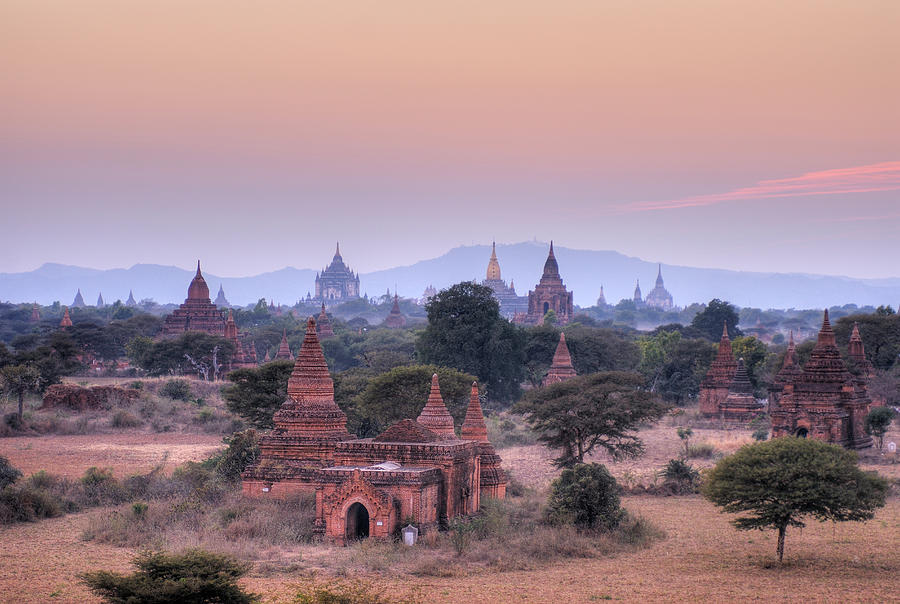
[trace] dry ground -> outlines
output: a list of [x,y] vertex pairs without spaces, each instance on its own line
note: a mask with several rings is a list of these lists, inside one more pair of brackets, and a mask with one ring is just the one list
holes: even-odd
[[[427,602],[587,602],[614,599],[629,601],[683,601],[703,599],[711,602],[796,600],[840,602],[886,602],[900,599],[900,500],[893,498],[869,523],[811,524],[805,529],[788,531],[785,566],[773,565],[775,544],[772,532],[737,532],[728,523],[728,517],[699,497],[640,497],[625,497],[624,506],[645,517],[668,534],[644,550],[602,559],[575,560],[535,570],[500,573],[482,572],[445,578],[401,576],[367,572],[362,578],[397,593],[411,593]],[[77,573],[93,569],[126,570],[133,551],[81,540],[81,533],[91,516],[110,512],[103,509],[0,529],[0,602],[67,602],[96,601],[76,580]],[[203,459],[219,446],[222,438],[214,435],[125,433],[88,436],[56,436],[0,439],[0,451],[27,474],[42,469],[76,478],[92,465],[112,467],[118,476],[149,470],[168,452],[170,466],[189,459]],[[352,569],[353,549],[306,546],[274,552],[272,556],[297,560],[294,570],[259,572],[245,580],[247,587],[274,602],[290,601],[298,584],[332,579],[334,567]],[[620,479],[651,481],[655,472],[679,452],[681,444],[672,426],[664,425],[642,432],[648,452],[641,460],[612,463],[598,455]],[[505,463],[520,481],[542,489],[556,475],[550,463],[552,455],[538,445],[500,450]],[[749,440],[748,431],[694,430],[693,443],[711,441],[728,451]],[[900,464],[864,464],[888,476],[899,477]],[[900,434],[895,430],[885,439],[900,442]],[[695,466],[711,465],[712,461],[694,460]]]

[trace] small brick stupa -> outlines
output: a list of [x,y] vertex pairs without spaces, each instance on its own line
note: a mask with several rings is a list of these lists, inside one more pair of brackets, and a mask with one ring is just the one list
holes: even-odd
[[529,291],[528,298],[528,310],[524,316],[517,316],[516,322],[529,325],[541,325],[548,310],[553,310],[556,315],[556,323],[561,326],[568,323],[574,315],[573,294],[567,290],[560,275],[558,263],[555,257],[552,240],[551,242],[548,256],[543,269],[542,277],[533,291]]
[[865,382],[875,376],[875,370],[873,365],[866,356],[864,347],[859,330],[858,323],[854,322],[854,324],[848,346],[849,370],[861,380]]
[[230,369],[247,368],[256,366],[255,351],[254,352],[252,361],[249,359],[249,355],[245,352],[243,344],[240,337],[239,331],[234,320],[232,310],[229,309],[225,325],[225,332],[224,337],[230,341],[234,347],[234,351],[230,365]]
[[399,299],[397,293],[395,292],[392,309],[384,321],[383,325],[388,328],[397,329],[402,328],[406,326],[406,319],[400,310],[399,305]]
[[283,329],[283,335],[278,349],[274,357],[274,360],[294,360],[294,356],[291,350],[287,340],[286,333],[286,329]]
[[803,372],[797,363],[795,345],[793,335],[793,331],[791,331],[789,337],[789,342],[781,368],[774,378],[773,382],[769,387],[769,412],[776,411],[785,385],[793,382]]
[[701,413],[708,417],[715,417],[720,415],[720,404],[728,395],[737,367],[727,329],[727,324],[723,324],[723,331],[718,348],[717,357],[713,360],[707,373],[700,385],[699,408]]
[[198,259],[197,271],[189,286],[188,295],[184,303],[165,318],[162,332],[162,336],[175,336],[188,331],[200,331],[216,335],[224,336],[225,326],[225,319],[222,313],[210,300],[209,289],[203,277]]
[[477,395],[477,385],[473,385],[473,396],[462,430],[472,438],[456,438],[452,419],[443,402],[436,376],[432,378],[432,389],[419,420],[405,419],[392,425],[374,439],[357,439],[346,431],[346,416],[335,403],[333,384],[318,339],[314,320],[309,318],[303,343],[288,383],[288,398],[273,418],[274,430],[260,438],[260,461],[243,472],[243,493],[253,497],[278,497],[300,492],[314,493],[316,510],[315,533],[332,542],[341,544],[368,537],[387,539],[399,532],[401,524],[410,520],[425,532],[446,526],[451,518],[477,513],[483,492],[503,498],[507,479],[489,442]]
[[742,357],[738,362],[734,377],[730,386],[728,395],[719,405],[722,419],[743,421],[753,419],[756,415],[764,411],[764,404],[758,401],[754,395],[752,386]]
[[326,313],[324,301],[321,305],[321,309],[317,319],[317,329],[319,340],[323,339],[330,338],[335,336],[331,323]]
[[30,318],[31,322],[40,322],[40,313],[38,304],[34,303],[32,307],[31,316]]
[[68,308],[64,306],[64,314],[60,322],[60,328],[72,327],[73,325],[70,317]]
[[565,334],[561,332],[557,347],[550,367],[542,382],[542,386],[546,386],[567,380],[577,376],[565,339]]
[[864,424],[870,405],[864,382],[849,372],[840,354],[826,309],[816,345],[801,373],[790,383],[785,384],[776,408],[770,412],[773,437],[790,436],[810,437],[854,449],[860,449],[872,446],[872,438],[865,433]]

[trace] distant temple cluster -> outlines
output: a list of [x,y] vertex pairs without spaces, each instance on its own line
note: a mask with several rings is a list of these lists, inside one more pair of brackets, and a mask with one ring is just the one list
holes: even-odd
[[275,428],[260,439],[261,458],[243,473],[243,493],[258,497],[277,497],[299,492],[315,493],[315,531],[336,544],[367,537],[387,538],[399,531],[402,522],[410,521],[427,531],[446,526],[451,518],[476,514],[484,497],[504,498],[507,480],[499,458],[489,440],[478,396],[477,384],[473,384],[465,419],[457,436],[452,418],[442,400],[437,375],[433,376],[430,395],[418,418],[399,421],[374,438],[358,439],[346,431],[346,416],[334,402],[334,387],[318,339],[315,321],[311,317],[288,387],[288,398],[274,417]]
[[317,274],[315,281],[315,300],[327,303],[343,302],[360,298],[359,276],[355,273],[343,262],[338,242],[334,256],[330,265]]

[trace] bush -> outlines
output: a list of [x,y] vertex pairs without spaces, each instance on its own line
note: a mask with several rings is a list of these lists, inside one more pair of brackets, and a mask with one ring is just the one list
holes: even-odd
[[228,444],[228,448],[216,457],[210,458],[209,462],[214,465],[216,473],[224,479],[230,482],[236,482],[240,480],[241,474],[248,466],[256,462],[259,457],[260,451],[258,443],[258,436],[255,430],[251,429],[243,432],[238,432],[224,439],[224,443]]
[[686,459],[712,459],[716,454],[716,448],[710,443],[704,442],[686,446]]
[[22,475],[20,471],[12,466],[7,458],[3,456],[0,456],[0,490],[16,482]]
[[186,402],[190,400],[192,395],[190,384],[185,380],[169,380],[160,388],[159,393],[161,395],[174,400],[180,400]]
[[699,477],[698,471],[685,461],[681,459],[671,459],[660,473],[665,480],[665,485],[669,490],[675,494],[685,494],[697,492]]
[[141,381],[132,381],[128,386],[129,389],[138,390],[143,390],[144,388],[144,383]]
[[129,495],[124,487],[114,477],[111,469],[102,469],[95,467],[90,467],[80,480],[83,490],[82,504],[86,506],[111,505],[121,503],[128,499]]
[[112,603],[149,602],[160,604],[168,603],[199,602],[248,603],[258,601],[258,596],[243,591],[237,583],[238,579],[249,571],[250,566],[227,556],[199,550],[188,550],[178,554],[156,553],[141,553],[133,562],[138,570],[130,575],[105,571],[96,571],[83,574],[80,578],[94,593]]
[[143,422],[137,417],[128,411],[120,409],[114,413],[111,419],[111,426],[117,428],[132,428],[140,426]]
[[618,525],[624,513],[620,506],[619,490],[615,479],[603,464],[578,464],[573,468],[565,469],[559,477],[553,481],[549,500],[548,519],[555,524],[573,524],[578,528],[611,530]]
[[764,441],[768,439],[769,432],[767,427],[759,427],[752,433],[752,437],[755,441],[760,442]]
[[297,594],[294,603],[299,604],[402,604],[414,602],[415,600],[404,599],[400,600],[385,595],[383,588],[378,588],[366,583],[358,582],[342,583],[334,582],[324,585],[304,589]]
[[4,419],[4,424],[9,428],[14,431],[20,431],[23,427],[23,421],[21,417],[17,413],[13,412],[5,415],[3,419]]
[[64,513],[64,508],[60,499],[44,489],[39,489],[29,485],[19,487],[9,486],[0,492],[0,524],[9,524],[15,522],[30,522],[39,519],[59,516]]
[[893,408],[881,406],[872,408],[865,418],[865,429],[866,433],[876,438],[879,450],[883,448],[883,444],[884,436],[889,428],[894,418],[895,414]]

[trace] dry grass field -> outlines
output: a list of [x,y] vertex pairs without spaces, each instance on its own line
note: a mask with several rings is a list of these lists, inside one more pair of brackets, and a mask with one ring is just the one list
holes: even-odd
[[[358,562],[365,554],[361,547],[337,548],[308,545],[276,548],[262,553],[278,563],[260,563],[243,583],[269,602],[291,601],[299,585],[360,578],[394,594],[428,602],[590,602],[610,599],[628,601],[774,601],[879,602],[896,601],[900,595],[900,503],[896,496],[868,523],[819,524],[813,521],[804,529],[788,531],[784,566],[774,564],[775,534],[766,532],[738,532],[731,527],[726,516],[698,496],[678,497],[629,496],[622,501],[628,510],[645,518],[667,534],[646,548],[598,558],[572,560],[523,571],[498,572],[455,568],[450,576],[420,576],[392,571],[388,560],[382,569]],[[20,524],[0,529],[0,602],[97,602],[75,579],[79,572],[95,569],[127,570],[133,551],[81,539],[92,518],[111,512],[103,508],[29,524]],[[0,439],[0,453],[27,474],[42,469],[74,478],[91,465],[112,467],[118,476],[150,470],[168,453],[168,465],[204,458],[221,445],[220,435],[122,433],[90,436],[55,436]],[[666,424],[642,432],[648,451],[641,459],[614,463],[598,455],[621,481],[652,482],[655,472],[682,449],[674,427]],[[520,482],[543,490],[555,474],[549,452],[537,445],[501,449],[505,464]],[[749,441],[748,431],[694,430],[693,443],[709,442],[728,452]],[[900,464],[863,464],[897,479]],[[715,462],[705,459],[691,461],[700,468]],[[900,435],[895,429],[886,440],[900,441]]]

